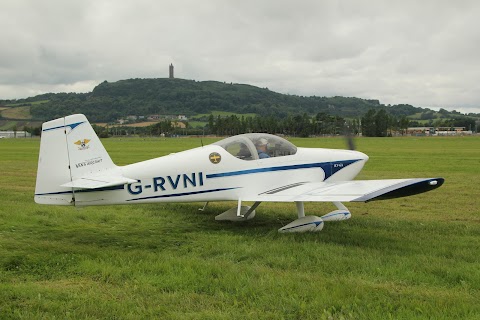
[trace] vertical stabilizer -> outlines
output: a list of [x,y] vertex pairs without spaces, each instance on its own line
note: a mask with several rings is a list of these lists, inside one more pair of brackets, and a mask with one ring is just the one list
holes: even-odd
[[74,205],[74,189],[70,187],[62,187],[61,185],[71,182],[83,176],[102,172],[116,167],[109,156],[90,124],[84,115],[78,114],[61,118],[46,122],[42,125],[42,135],[40,147],[35,195],[35,202],[43,204],[70,205]]

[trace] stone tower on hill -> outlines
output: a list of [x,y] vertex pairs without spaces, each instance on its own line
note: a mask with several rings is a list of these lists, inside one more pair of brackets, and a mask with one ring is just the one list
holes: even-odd
[[172,79],[174,78],[174,67],[172,63],[171,63],[169,67],[169,78]]

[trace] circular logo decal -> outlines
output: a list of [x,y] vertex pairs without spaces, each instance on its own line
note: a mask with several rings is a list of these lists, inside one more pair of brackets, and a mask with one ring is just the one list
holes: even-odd
[[214,152],[209,155],[209,159],[213,164],[217,164],[220,163],[221,159],[221,155],[219,153],[215,152]]

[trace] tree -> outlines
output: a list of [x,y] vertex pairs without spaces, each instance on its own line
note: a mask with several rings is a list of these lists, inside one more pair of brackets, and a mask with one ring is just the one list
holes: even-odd
[[399,127],[401,131],[402,135],[404,135],[405,134],[410,122],[408,118],[406,116],[402,116],[399,121]]
[[384,109],[382,109],[376,112],[374,119],[375,119],[375,136],[380,137],[386,137],[389,125],[389,117],[387,113]]
[[361,122],[362,132],[364,136],[377,137],[386,137],[388,134],[388,129],[392,127],[395,123],[394,117],[391,116],[383,109],[376,111],[374,109],[370,109],[362,118]]
[[210,114],[208,120],[208,127],[210,132],[213,133],[214,131],[214,118],[213,114]]
[[367,111],[367,112],[361,119],[361,123],[362,133],[364,136],[368,136],[371,137],[375,136],[376,132],[375,115],[376,113],[374,109],[371,109]]

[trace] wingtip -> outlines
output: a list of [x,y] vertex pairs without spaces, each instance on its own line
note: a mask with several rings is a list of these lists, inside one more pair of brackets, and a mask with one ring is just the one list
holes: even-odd
[[409,182],[400,184],[394,189],[384,193],[380,194],[377,193],[364,196],[363,199],[359,199],[356,201],[362,201],[367,202],[381,200],[385,200],[397,198],[410,196],[431,191],[438,188],[443,185],[445,179],[440,177],[436,178],[413,179]]

